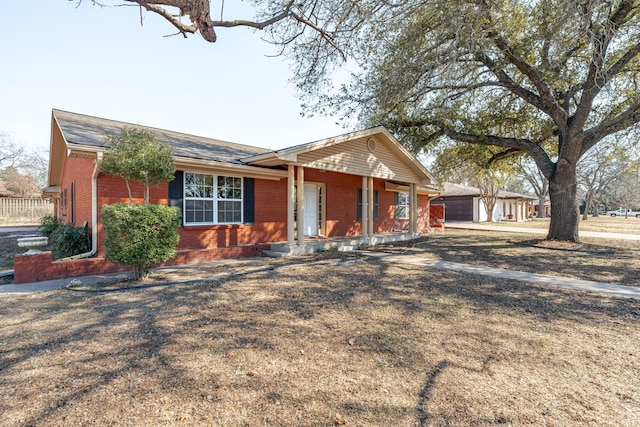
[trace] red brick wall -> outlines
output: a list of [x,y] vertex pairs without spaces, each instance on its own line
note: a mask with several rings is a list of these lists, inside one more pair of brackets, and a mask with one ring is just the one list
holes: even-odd
[[287,241],[286,219],[287,215],[287,179],[278,181],[255,179],[255,188],[254,192],[255,200],[255,222],[251,224],[217,225],[211,226],[184,226],[179,229],[180,239],[178,249],[182,250],[191,249],[208,249],[242,245],[249,245],[270,242]]
[[[278,181],[255,179],[255,223],[249,224],[206,226],[182,226],[179,231],[180,237],[179,250],[196,249],[208,249],[287,240],[287,179],[282,179]],[[361,221],[357,221],[357,189],[362,187],[362,177],[353,175],[310,169],[305,169],[305,181],[326,184],[326,233],[328,237],[361,234]],[[374,179],[374,187],[379,193],[379,219],[374,222],[374,232],[384,232],[408,230],[409,226],[408,220],[395,220],[395,192],[385,191],[385,180]],[[125,182],[118,178],[101,174],[98,178],[99,212],[104,204],[128,202]],[[168,204],[168,185],[162,184],[151,189],[151,203]],[[428,230],[428,198],[420,196],[420,208],[419,230]],[[138,183],[131,183],[132,194],[136,203],[143,201],[143,185]],[[99,242],[103,241],[103,231],[99,224]],[[98,255],[104,255],[104,246],[99,245]]]
[[52,261],[52,252],[42,252],[38,254],[28,255],[14,255],[14,283],[17,284],[57,279],[70,279],[85,275],[91,275],[109,273],[132,270],[127,266],[122,266],[106,261],[102,258],[93,258],[62,261]]
[[430,203],[428,195],[418,195],[418,209],[417,228],[417,232],[421,233],[425,233],[429,231],[430,221],[430,208],[429,210]]
[[[104,239],[104,231],[102,227],[100,216],[102,208],[106,204],[129,203],[129,198],[125,181],[123,179],[107,175],[100,173],[97,179],[97,184],[98,204],[97,208],[98,214],[98,243],[99,241],[97,256],[104,256],[104,246],[102,243]],[[150,188],[150,203],[168,205],[168,183],[163,183]],[[132,196],[135,204],[144,202],[144,187],[142,183],[130,183]]]
[[[105,274],[133,270],[128,266],[120,265],[107,261],[102,257],[73,260],[66,260],[52,261],[52,252],[44,252],[33,255],[14,255],[14,284],[20,284],[47,280],[62,279],[71,279],[88,275]],[[268,249],[268,245],[248,245],[229,248],[206,249],[179,252],[176,257],[159,265],[161,266],[190,264],[222,259],[256,256],[263,250]]]
[[357,189],[362,187],[362,177],[358,176],[333,172],[322,172],[318,170],[305,168],[304,173],[304,178],[305,182],[326,183],[326,189],[325,201],[326,205],[326,235],[329,237],[335,236],[356,235],[361,234],[361,222],[357,220]]
[[[267,247],[269,242],[286,241],[287,193],[287,179],[276,181],[255,179],[255,224],[181,227],[179,231],[181,239],[176,257],[161,265],[174,265],[200,262],[212,260],[256,255]],[[362,187],[362,177],[353,175],[305,169],[305,181],[326,184],[326,219],[328,236],[361,235],[361,223],[357,219],[357,189]],[[104,249],[102,243],[103,231],[99,222],[99,249],[97,258],[52,262],[50,251],[35,255],[18,255],[14,257],[15,283],[20,283],[63,278],[68,279],[90,274],[100,274],[130,270],[129,267],[116,265],[103,259]],[[77,223],[91,219],[91,176],[94,161],[85,159],[69,159],[72,171],[66,172],[64,184],[76,180]],[[395,193],[386,191],[384,180],[374,179],[374,187],[379,193],[379,219],[374,222],[374,232],[409,230],[408,220],[395,220]],[[98,214],[104,204],[129,202],[125,183],[121,179],[100,174],[98,178]],[[419,196],[419,208],[418,231],[427,231],[444,213],[441,206],[430,206],[427,196]],[[168,184],[161,184],[151,189],[150,195],[151,203],[168,204]],[[136,203],[143,201],[143,184],[132,184],[132,192]]]
[[95,164],[95,160],[82,158],[67,158],[63,174],[61,185],[61,191],[67,191],[67,201],[66,208],[60,205],[60,218],[64,223],[71,222],[72,195],[71,194],[71,182],[75,183],[75,216],[74,226],[79,227],[83,225],[85,221],[92,227],[91,213],[92,195],[92,176]]
[[[322,172],[312,169],[305,169],[305,181],[309,182],[326,183],[326,219],[327,237],[362,234],[361,221],[357,221],[357,189],[362,187],[362,177],[358,176],[333,172]],[[409,230],[409,220],[401,220],[395,219],[395,192],[385,191],[385,179],[373,179],[373,189],[378,191],[379,210],[378,220],[374,220],[374,233]],[[426,232],[429,228],[429,198],[425,195],[419,195],[418,232]]]
[[430,213],[430,222],[429,224],[431,228],[440,229],[445,229],[445,204],[439,205],[435,205],[431,204],[429,207]]

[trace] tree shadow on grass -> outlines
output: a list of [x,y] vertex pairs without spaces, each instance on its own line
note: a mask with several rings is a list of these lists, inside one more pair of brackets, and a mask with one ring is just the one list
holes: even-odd
[[[281,262],[266,268],[250,269],[241,274],[181,285],[133,288],[109,293],[72,293],[65,291],[18,298],[0,307],[0,317],[7,320],[0,328],[0,379],[14,395],[0,404],[11,425],[30,425],[79,422],[78,402],[89,405],[98,398],[111,412],[96,415],[96,423],[114,421],[114,403],[133,412],[137,403],[150,400],[152,408],[172,399],[189,403],[194,411],[210,415],[212,406],[227,394],[258,395],[254,408],[278,402],[303,407],[304,395],[296,397],[290,381],[309,380],[290,373],[281,377],[255,373],[237,375],[252,368],[244,366],[246,353],[261,354],[267,359],[263,368],[292,365],[303,356],[299,349],[329,346],[342,357],[369,358],[385,371],[414,371],[433,364],[421,389],[417,389],[416,417],[423,426],[429,422],[428,401],[432,397],[436,379],[454,362],[434,360],[418,348],[406,319],[425,314],[436,319],[454,319],[462,309],[477,314],[493,310],[550,322],[560,319],[598,324],[612,318],[638,323],[640,304],[635,301],[459,273],[426,270],[422,267],[388,264],[372,260],[331,266],[333,260],[352,259],[337,256]],[[499,348],[499,340],[469,331],[465,339]],[[357,415],[358,401],[341,408]],[[465,353],[452,346],[448,354],[461,359]],[[201,359],[194,370],[188,359]],[[110,388],[124,396],[109,397]],[[19,405],[32,407],[20,415]],[[132,412],[130,420],[135,423],[140,414]],[[148,419],[160,423],[162,419],[150,415]],[[387,411],[407,412],[390,406]]]

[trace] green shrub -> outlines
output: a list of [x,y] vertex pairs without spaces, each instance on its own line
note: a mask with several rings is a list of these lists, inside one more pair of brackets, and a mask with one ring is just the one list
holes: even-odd
[[117,263],[134,266],[135,279],[139,279],[147,275],[152,264],[165,261],[175,256],[179,237],[177,230],[180,225],[180,217],[181,213],[178,208],[159,205],[139,205],[118,204],[114,205],[105,205],[102,209],[102,222],[105,232],[105,258]]
[[49,242],[52,246],[52,255],[53,259],[58,259],[68,257],[91,251],[91,229],[86,225],[82,227],[75,227],[70,223],[64,223],[57,218],[51,215],[47,215],[41,219],[41,231],[44,236],[48,237]]
[[45,215],[41,220],[41,231],[43,235],[47,237],[51,240],[53,235],[56,231],[58,227],[60,227],[63,223],[56,217],[52,215]]

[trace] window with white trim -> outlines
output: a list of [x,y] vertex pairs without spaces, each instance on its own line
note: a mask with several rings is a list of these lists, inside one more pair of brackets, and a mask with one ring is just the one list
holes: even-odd
[[401,192],[396,193],[396,197],[395,218],[398,219],[409,219],[409,193]]
[[236,224],[242,222],[242,178],[229,176],[184,172],[184,221],[186,225],[213,224]]

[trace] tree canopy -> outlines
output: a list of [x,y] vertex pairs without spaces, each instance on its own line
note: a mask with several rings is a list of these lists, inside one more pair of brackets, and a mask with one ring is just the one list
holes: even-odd
[[100,165],[101,172],[110,175],[117,176],[125,180],[129,194],[130,204],[134,204],[129,182],[140,182],[144,184],[144,203],[149,204],[149,188],[162,182],[174,180],[174,164],[171,146],[161,142],[153,133],[145,130],[130,128],[123,128],[119,134],[110,134],[105,136],[105,142],[108,148]]
[[549,183],[552,212],[548,238],[578,241],[578,222],[576,164],[586,152],[608,136],[623,131],[637,132],[640,119],[640,2],[636,0],[593,1],[589,0],[457,0],[446,2],[428,0],[391,5],[385,2],[389,14],[378,22],[385,24],[368,32],[355,52],[363,66],[337,97],[325,97],[319,104],[347,114],[356,112],[364,123],[383,123],[398,135],[405,144],[417,150],[443,138],[465,143],[500,147],[493,159],[524,152],[532,158]]
[[[199,31],[206,41],[216,41],[211,32],[216,26],[246,26],[267,30],[267,39],[280,46],[292,61],[294,75],[307,111],[334,114],[366,124],[384,124],[397,134],[405,145],[416,152],[445,137],[460,143],[499,146],[495,159],[522,152],[531,157],[548,182],[552,211],[548,238],[578,241],[577,163],[586,152],[608,136],[624,131],[638,132],[640,115],[640,0],[410,0],[399,2],[383,0],[316,0],[300,2],[289,0],[253,0],[258,15],[255,20],[212,21],[209,0],[126,0],[165,17],[182,33]],[[354,75],[335,92],[334,70],[347,58]],[[189,30],[167,12],[166,6],[177,8],[181,15],[188,15],[194,26]]]

